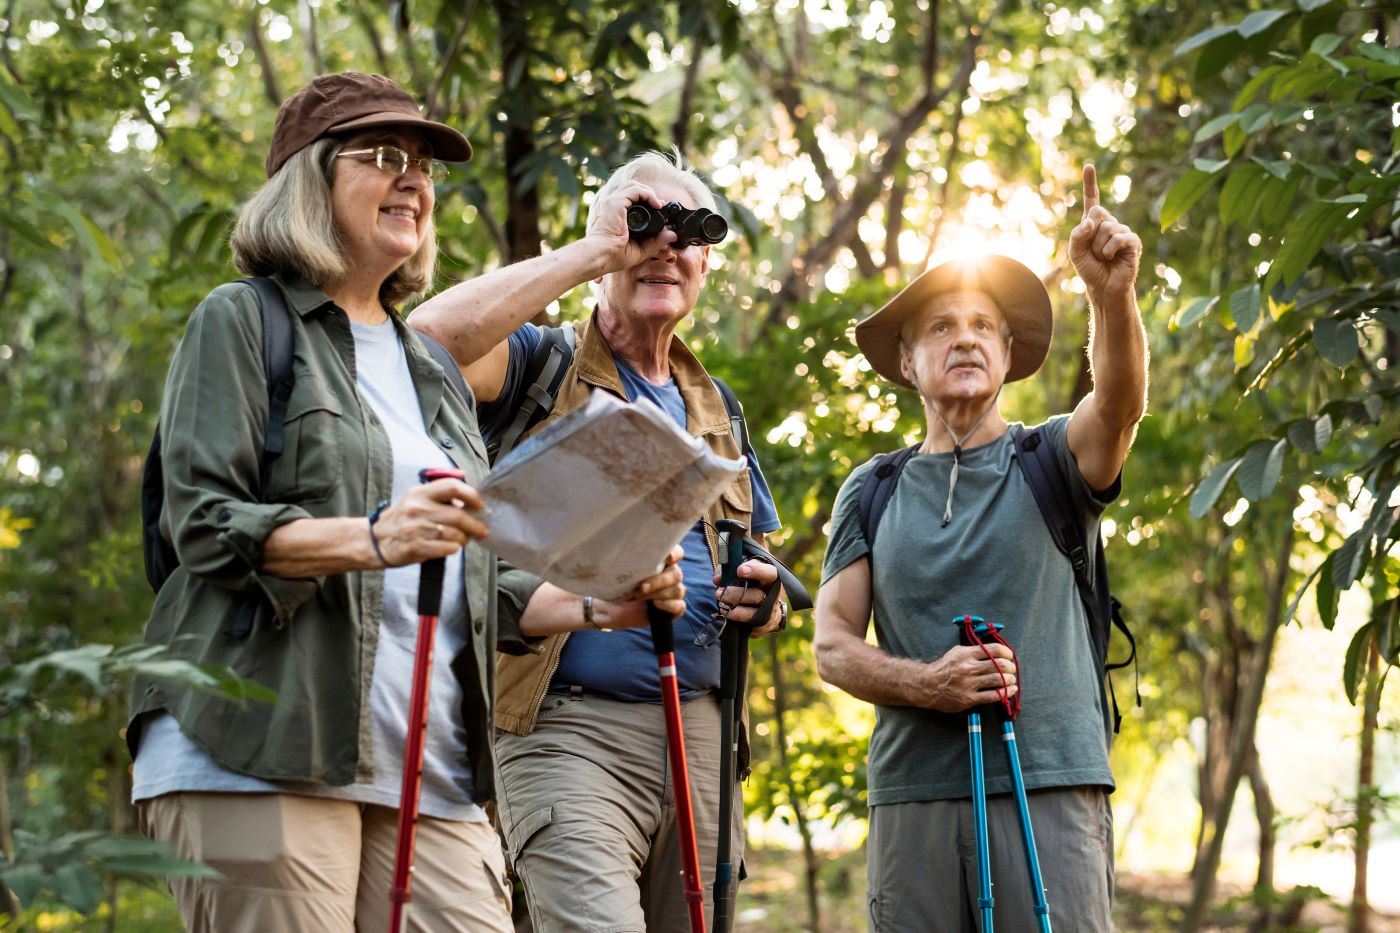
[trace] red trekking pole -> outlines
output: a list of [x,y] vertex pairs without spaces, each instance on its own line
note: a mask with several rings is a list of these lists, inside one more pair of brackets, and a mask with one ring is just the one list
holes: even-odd
[[657,657],[669,752],[672,769],[673,792],[676,801],[678,830],[685,881],[685,895],[689,912],[691,933],[705,933],[706,928],[697,844],[690,790],[674,650],[673,618],[649,602],[648,615],[654,650]]
[[[411,699],[403,763],[403,777],[400,794],[396,850],[391,892],[390,933],[401,931],[404,907],[412,898],[413,858],[419,807],[434,639],[440,610],[446,558],[437,558],[421,563],[418,608],[420,617],[416,646]],[[420,472],[420,480],[425,483],[444,478],[463,479],[465,474],[456,469],[425,469]]]

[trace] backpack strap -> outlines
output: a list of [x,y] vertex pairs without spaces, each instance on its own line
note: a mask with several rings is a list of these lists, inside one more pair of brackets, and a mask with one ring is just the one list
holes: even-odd
[[744,415],[742,407],[735,393],[727,383],[718,377],[711,375],[711,380],[722,398],[729,418],[731,433],[743,456],[747,458],[752,449]]
[[892,496],[901,473],[910,458],[918,451],[918,444],[899,450],[879,455],[875,468],[865,476],[861,486],[858,507],[861,529],[868,547],[872,549],[881,518]]
[[256,276],[240,280],[252,286],[258,296],[263,334],[263,359],[268,391],[269,407],[263,450],[262,485],[265,491],[271,464],[284,450],[286,413],[293,384],[294,337],[291,324],[290,313],[281,289],[270,277]]
[[560,327],[541,327],[541,341],[531,356],[526,376],[526,387],[523,398],[509,422],[503,425],[495,423],[481,427],[487,437],[487,449],[489,460],[493,463],[512,449],[526,430],[546,417],[553,409],[559,388],[573,357],[576,339],[573,325],[567,324]]
[[448,385],[454,388],[461,399],[471,408],[475,407],[474,396],[466,382],[459,365],[448,350],[437,340],[421,332],[415,331],[417,336],[431,356],[443,369]]
[[[1031,489],[1041,514],[1058,550],[1070,560],[1078,592],[1089,620],[1092,645],[1097,661],[1109,676],[1108,694],[1113,707],[1114,733],[1119,732],[1122,717],[1113,691],[1110,672],[1132,664],[1134,668],[1136,705],[1141,706],[1141,695],[1136,683],[1136,643],[1121,614],[1121,604],[1108,590],[1107,567],[1102,538],[1098,540],[1092,562],[1084,543],[1082,529],[1070,506],[1070,488],[1055,452],[1046,439],[1043,425],[1028,431],[1018,425],[1013,428],[1014,454]],[[1123,634],[1130,644],[1130,656],[1122,662],[1109,665],[1107,658],[1109,637],[1114,626]]]

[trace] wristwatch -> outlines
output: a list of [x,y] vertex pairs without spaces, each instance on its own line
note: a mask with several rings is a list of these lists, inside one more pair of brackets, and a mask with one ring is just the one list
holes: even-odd
[[777,608],[779,620],[777,630],[782,631],[787,627],[789,616],[789,607],[785,600],[779,599],[777,603]]

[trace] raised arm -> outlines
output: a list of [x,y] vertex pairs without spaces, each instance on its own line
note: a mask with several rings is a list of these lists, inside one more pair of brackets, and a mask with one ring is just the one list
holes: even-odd
[[1135,287],[1142,249],[1141,239],[1100,204],[1095,167],[1084,166],[1084,217],[1070,236],[1070,257],[1085,284],[1091,309],[1089,350],[1094,390],[1079,403],[1068,425],[1068,446],[1085,480],[1096,490],[1106,490],[1118,476],[1146,406],[1148,362],[1145,336],[1136,299]]
[[868,558],[857,559],[823,584],[816,600],[814,646],[820,678],[857,698],[882,706],[924,708],[953,713],[996,700],[1004,679],[996,671],[1000,667],[1013,696],[1017,689],[1011,652],[1004,645],[990,644],[985,650],[996,658],[990,661],[979,647],[954,647],[940,658],[929,662],[895,657],[864,640],[871,613],[871,572]]
[[586,237],[550,253],[509,265],[448,288],[417,307],[410,317],[410,325],[444,345],[457,361],[479,402],[494,401],[504,384],[508,359],[507,337],[575,286],[645,261],[675,239],[675,232],[667,228],[656,237],[642,241],[630,240],[626,225],[626,208],[640,199],[660,208],[662,203],[648,186],[633,181],[622,185],[599,204]]

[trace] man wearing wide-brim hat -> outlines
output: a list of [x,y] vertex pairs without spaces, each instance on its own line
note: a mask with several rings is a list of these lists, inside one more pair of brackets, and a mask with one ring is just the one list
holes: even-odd
[[[881,457],[854,470],[837,498],[817,605],[815,649],[822,679],[878,707],[869,756],[869,921],[871,930],[967,933],[977,930],[979,907],[966,713],[977,706],[1020,701],[1016,732],[1050,913],[1056,930],[1109,931],[1112,878],[1110,732],[1103,668],[1069,559],[1057,549],[1017,456],[1026,427],[1003,418],[999,396],[1005,383],[1031,377],[1043,363],[1051,340],[1053,316],[1049,295],[1037,276],[1013,258],[990,256],[932,267],[856,328],[856,341],[877,374],[920,394],[926,413],[926,436],[896,471]],[[1146,404],[1147,352],[1134,292],[1142,243],[1099,204],[1095,169],[1085,166],[1084,219],[1070,235],[1070,257],[1086,288],[1092,315],[1090,352],[1095,388],[1070,414],[1055,416],[1035,430],[1065,477],[1062,500],[1087,553],[1094,554],[1102,510],[1118,495],[1120,471]],[[991,862],[997,923],[1006,930],[1038,929],[1007,761],[990,747],[985,758]],[[1006,644],[962,647],[955,619],[971,614],[1002,625]],[[897,481],[877,522],[861,490],[883,477]],[[878,647],[864,640],[873,611]]]

